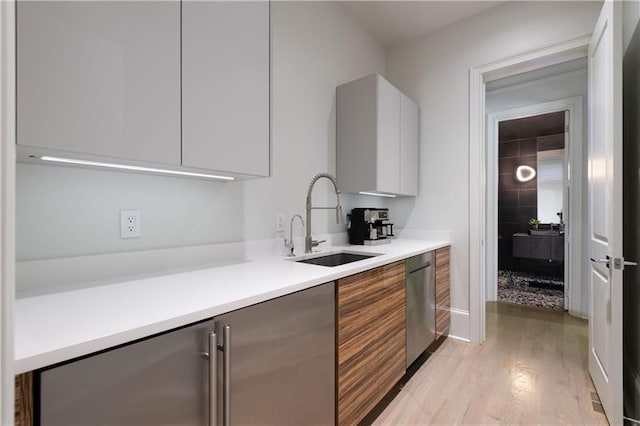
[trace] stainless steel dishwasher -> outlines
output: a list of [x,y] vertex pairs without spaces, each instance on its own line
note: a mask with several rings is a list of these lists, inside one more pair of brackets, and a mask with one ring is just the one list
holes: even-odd
[[408,258],[406,265],[406,364],[408,368],[426,349],[435,339],[435,315],[434,260],[434,251]]

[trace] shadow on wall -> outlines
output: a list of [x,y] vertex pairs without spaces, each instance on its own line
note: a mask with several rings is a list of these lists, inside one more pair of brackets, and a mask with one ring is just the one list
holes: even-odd
[[416,203],[416,197],[399,197],[394,199],[389,199],[388,204],[391,219],[395,226],[395,229],[399,230],[405,228],[414,210]]

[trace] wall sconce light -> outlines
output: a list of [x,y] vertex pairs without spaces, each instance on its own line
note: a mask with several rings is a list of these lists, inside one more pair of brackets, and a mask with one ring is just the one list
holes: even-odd
[[522,165],[517,167],[516,172],[516,177],[519,182],[526,182],[530,181],[536,177],[536,172],[534,168],[530,166],[524,165]]

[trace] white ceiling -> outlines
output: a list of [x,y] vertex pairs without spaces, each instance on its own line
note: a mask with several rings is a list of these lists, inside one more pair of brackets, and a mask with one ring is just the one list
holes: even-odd
[[449,0],[445,1],[400,1],[388,0],[386,1],[346,1],[342,3],[362,25],[386,48],[415,38],[441,28],[454,22],[479,13],[503,3],[505,1],[486,1],[482,0],[468,1]]

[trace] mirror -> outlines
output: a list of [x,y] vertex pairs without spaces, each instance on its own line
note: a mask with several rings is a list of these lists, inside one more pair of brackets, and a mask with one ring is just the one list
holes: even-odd
[[564,170],[564,149],[560,149],[540,150],[540,146],[537,155],[537,210],[538,220],[542,223],[559,223],[560,219],[557,213],[563,211],[563,192]]

